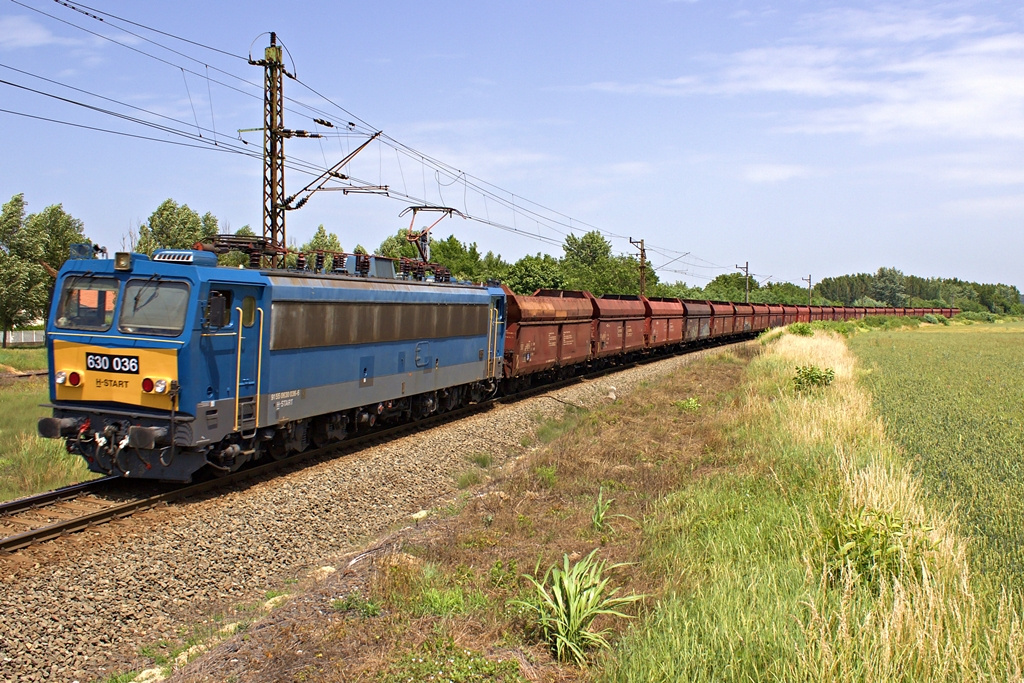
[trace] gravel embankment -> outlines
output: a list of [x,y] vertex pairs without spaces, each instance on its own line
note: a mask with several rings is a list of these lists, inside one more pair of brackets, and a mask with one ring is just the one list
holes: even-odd
[[206,500],[169,506],[68,538],[0,558],[0,681],[94,681],[139,666],[138,649],[169,637],[219,609],[262,599],[267,588],[280,587],[286,579],[302,577],[323,558],[334,557],[457,491],[454,478],[469,467],[467,458],[475,453],[491,453],[497,466],[522,451],[521,438],[532,432],[537,417],[561,415],[565,402],[589,407],[607,401],[612,386],[621,397],[640,383],[665,374],[713,350],[665,360],[495,409],[473,417]]

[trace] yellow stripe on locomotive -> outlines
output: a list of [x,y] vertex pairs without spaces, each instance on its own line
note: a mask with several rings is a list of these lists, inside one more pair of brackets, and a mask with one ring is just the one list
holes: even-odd
[[82,402],[113,402],[163,410],[171,410],[173,389],[178,385],[177,349],[133,348],[112,348],[58,340],[53,340],[54,376],[57,401]]

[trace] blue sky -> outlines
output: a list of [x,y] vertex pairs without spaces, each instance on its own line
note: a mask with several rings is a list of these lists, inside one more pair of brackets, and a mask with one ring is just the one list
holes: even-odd
[[[250,1],[149,3],[88,0],[103,22],[50,0],[0,0],[0,90],[0,110],[200,146],[196,148],[120,136],[0,112],[0,200],[24,191],[30,212],[58,202],[85,223],[88,236],[113,249],[167,197],[216,216],[231,229],[262,226],[260,134],[242,133],[255,158],[222,150],[242,148],[237,130],[262,126],[261,71],[238,59],[125,23],[115,16],[239,56],[261,55],[271,30],[276,31],[300,82],[285,79],[287,128],[318,129],[308,104],[334,123],[358,122],[352,135],[286,142],[289,194],[310,180],[297,167],[329,167],[362,141],[367,130],[383,130],[388,139],[371,144],[345,171],[367,183],[388,185],[396,197],[323,191],[288,216],[288,242],[305,242],[320,223],[338,234],[344,247],[373,246],[409,222],[397,214],[418,201],[448,205],[490,222],[447,220],[434,229],[512,259],[541,250],[558,256],[565,232],[600,228],[620,253],[633,253],[627,238],[645,239],[662,279],[699,285],[745,261],[760,278],[796,282],[893,265],[907,273],[1024,285],[1019,266],[1024,237],[1024,7],[1014,2],[886,3],[699,1],[277,3]],[[31,92],[26,87],[171,127],[184,137]]]

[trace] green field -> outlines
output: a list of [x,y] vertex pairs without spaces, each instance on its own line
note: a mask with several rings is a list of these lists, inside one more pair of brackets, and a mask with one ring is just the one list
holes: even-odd
[[34,347],[32,348],[14,348],[0,349],[0,373],[7,372],[11,369],[16,371],[43,370],[47,369],[47,355],[45,347]]
[[927,328],[914,332],[879,332],[855,336],[849,343],[867,371],[863,381],[872,393],[874,405],[885,423],[887,434],[902,447],[928,492],[943,504],[954,507],[966,530],[975,538],[971,559],[977,570],[1017,585],[1024,574],[1024,369],[1024,323]]
[[15,380],[0,386],[0,500],[6,500],[48,490],[94,477],[87,469],[83,458],[67,454],[62,441],[41,439],[36,434],[36,424],[39,417],[50,413],[39,405],[48,401],[45,378]]

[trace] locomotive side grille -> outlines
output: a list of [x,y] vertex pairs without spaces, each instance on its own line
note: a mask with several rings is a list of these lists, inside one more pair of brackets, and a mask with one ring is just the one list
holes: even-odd
[[486,336],[489,310],[487,305],[466,304],[440,305],[435,303],[419,304],[332,302],[274,302],[272,309],[271,350],[301,349],[343,345],[366,344],[472,336]]

